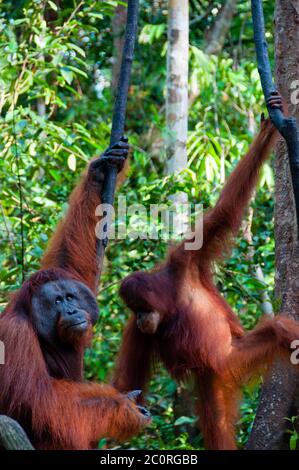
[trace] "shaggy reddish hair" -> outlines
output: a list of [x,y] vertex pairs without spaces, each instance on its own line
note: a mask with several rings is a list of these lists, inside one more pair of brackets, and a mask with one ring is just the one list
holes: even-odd
[[42,268],[23,284],[19,291],[14,294],[9,304],[0,318],[0,339],[5,345],[5,365],[0,365],[0,414],[5,414],[19,421],[27,432],[35,447],[42,449],[88,449],[96,446],[101,437],[107,437],[123,440],[137,433],[148,423],[148,419],[141,414],[135,403],[110,386],[83,382],[83,358],[85,343],[78,347],[65,350],[56,344],[51,351],[51,358],[59,368],[62,378],[57,378],[52,374],[51,367],[47,360],[48,348],[38,337],[31,315],[32,297],[37,294],[42,285],[49,282],[70,279],[82,282],[95,292],[98,273],[96,262],[95,209],[100,202],[99,195],[102,188],[86,174],[70,198],[70,208],[65,218],[60,224],[42,261]]
[[113,384],[121,391],[137,388],[145,390],[151,376],[152,364],[156,357],[161,359],[174,379],[181,381],[193,376],[197,384],[200,401],[198,412],[206,446],[211,449],[235,449],[234,428],[236,420],[241,387],[251,376],[260,373],[279,354],[289,359],[291,342],[299,337],[299,326],[295,321],[281,316],[265,321],[251,332],[245,333],[237,317],[220,293],[213,279],[213,263],[221,258],[228,250],[240,227],[244,210],[248,205],[261,168],[277,140],[277,132],[269,120],[262,123],[261,130],[248,151],[229,178],[215,207],[204,216],[203,227],[203,247],[196,251],[185,251],[185,241],[171,251],[165,263],[156,267],[152,273],[135,272],[123,281],[120,292],[125,302],[134,313],[159,312],[160,324],[154,335],[143,334],[137,326],[135,315],[131,317],[125,330]]

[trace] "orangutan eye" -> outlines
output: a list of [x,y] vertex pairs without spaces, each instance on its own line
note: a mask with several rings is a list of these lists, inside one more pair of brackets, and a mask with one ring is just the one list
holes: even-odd
[[61,303],[63,299],[62,296],[58,296],[55,301],[56,304],[60,304]]
[[66,299],[68,301],[72,301],[74,298],[75,297],[71,294],[67,294]]

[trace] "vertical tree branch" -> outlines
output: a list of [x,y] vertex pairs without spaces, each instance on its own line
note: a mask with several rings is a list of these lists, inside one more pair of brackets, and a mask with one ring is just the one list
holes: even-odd
[[[166,105],[167,140],[166,144],[167,156],[167,166],[166,170],[168,175],[175,174],[187,168],[188,162],[187,149],[188,127],[188,110],[189,106],[188,97],[189,48],[189,0],[168,0],[168,39],[167,62],[167,82]],[[174,416],[182,416],[184,410],[189,409],[194,409],[193,396],[195,395],[190,392],[190,386],[184,387],[177,387],[173,402]],[[181,235],[186,231],[187,221],[185,216],[181,214],[179,223],[173,219],[172,224],[176,235]],[[188,202],[187,194],[183,192],[178,192],[170,197],[173,204],[177,207]],[[187,428],[191,433],[192,425]],[[186,396],[188,399],[186,403]]]
[[[112,21],[113,41],[113,57],[112,80],[112,87],[114,94],[118,91],[117,90],[119,79],[121,65],[123,46],[124,48],[125,29],[127,17],[127,7],[123,5],[117,5]],[[125,4],[127,1],[125,0]]]
[[[167,66],[167,92],[166,107],[167,129],[168,134],[167,141],[167,174],[173,174],[179,172],[187,167],[188,160],[187,155],[188,119],[188,68],[189,46],[189,9],[188,0],[169,0],[168,7],[169,14],[168,27],[168,43]],[[179,194],[175,196],[175,202],[186,202],[186,195]]]
[[[110,139],[110,145],[112,146],[120,140],[124,133],[125,125],[127,100],[130,82],[132,65],[134,57],[134,53],[138,27],[139,0],[128,0],[128,6],[127,23],[124,47],[123,51],[121,68],[117,93],[114,108],[112,123],[112,127]],[[106,172],[101,197],[103,204],[112,207],[114,200],[117,176],[117,168],[113,165],[107,165]],[[108,224],[103,228],[107,236],[102,240],[97,240],[97,262],[100,277],[102,271],[105,249],[108,243]]]
[[230,27],[235,13],[238,0],[227,0],[223,6],[214,24],[211,29],[208,33],[206,43],[207,41],[206,53],[210,55],[213,54],[218,54],[222,51],[225,39],[228,31]]
[[[298,297],[299,277],[298,215],[299,211],[299,155],[298,132],[297,124],[295,118],[287,118],[278,110],[268,110],[272,120],[286,140],[286,146],[281,143],[278,150],[276,168],[276,201],[275,218],[277,246],[276,250],[277,262],[276,291],[282,303],[281,312],[298,318],[299,296]],[[254,425],[248,444],[248,449],[277,449],[281,447],[288,416],[293,402],[298,379],[298,375],[294,368],[277,362],[269,379],[263,387],[261,398]],[[279,87],[284,96],[289,96],[289,87],[293,77],[297,77],[298,65],[297,45],[299,40],[299,31],[297,17],[292,4],[283,0],[277,0],[276,7],[276,45],[277,75]],[[259,68],[264,94],[267,99],[275,89],[272,78],[264,32],[264,26],[262,4],[260,0],[252,0],[252,5],[256,47]],[[291,179],[293,183],[293,192],[292,188]]]

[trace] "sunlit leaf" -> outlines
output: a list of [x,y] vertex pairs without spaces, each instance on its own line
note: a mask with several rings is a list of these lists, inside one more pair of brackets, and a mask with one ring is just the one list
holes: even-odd
[[70,154],[72,155],[69,155],[68,160],[68,166],[71,170],[75,172],[76,170],[76,156],[74,154]]
[[70,69],[69,67],[63,67],[60,69],[61,73],[61,74],[68,84],[71,84],[73,80],[73,73]]

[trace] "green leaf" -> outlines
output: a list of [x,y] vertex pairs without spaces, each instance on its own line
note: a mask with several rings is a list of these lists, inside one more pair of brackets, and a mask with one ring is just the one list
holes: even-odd
[[28,124],[26,120],[21,120],[16,123],[15,128],[16,133],[18,133],[25,129],[25,128],[27,125]]
[[51,175],[55,180],[55,181],[60,182],[61,178],[61,173],[55,170],[51,170],[53,169],[49,170],[49,172]]
[[86,56],[86,54],[84,50],[77,45],[73,43],[67,43],[68,48],[74,50],[80,54],[81,56],[85,58]]
[[75,172],[76,170],[76,156],[74,154],[70,154],[72,155],[69,155],[68,159],[67,163],[68,161],[68,166],[71,170]]
[[104,14],[91,12],[89,13],[88,14],[89,17],[93,17],[101,20],[103,19],[103,15]]
[[73,74],[74,73],[70,70],[71,69],[67,67],[63,67],[59,70],[61,70],[61,74],[65,80],[69,85],[72,83],[74,77]]
[[48,3],[51,8],[55,11],[59,10],[58,9],[57,5],[52,1],[50,0],[48,0]]
[[28,24],[29,23],[29,19],[27,18],[21,18],[23,19],[18,19],[14,20],[14,25],[19,25],[24,23]]
[[290,450],[296,450],[298,438],[298,436],[297,432],[294,432],[290,439]]
[[67,69],[72,71],[76,74],[78,74],[86,78],[88,78],[88,75],[83,71],[76,67],[69,65],[67,68]]
[[39,46],[42,50],[45,47],[46,43],[46,39],[42,34],[38,34],[34,36],[34,40],[37,46]]
[[174,423],[174,426],[178,426],[186,424],[191,424],[195,422],[196,420],[196,418],[195,417],[191,417],[181,416],[181,417],[177,419]]

